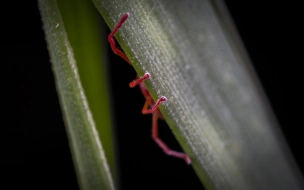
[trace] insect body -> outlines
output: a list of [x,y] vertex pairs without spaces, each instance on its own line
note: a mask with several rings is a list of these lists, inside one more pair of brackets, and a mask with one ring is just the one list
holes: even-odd
[[[144,114],[153,114],[152,125],[152,137],[153,139],[167,155],[173,156],[185,160],[187,164],[190,164],[191,162],[190,158],[184,153],[175,151],[170,149],[158,136],[158,118],[164,119],[158,107],[163,102],[167,101],[167,98],[164,96],[162,96],[155,102],[148,91],[143,82],[151,77],[150,73],[147,72],[141,77],[138,76],[137,79],[133,80],[129,85],[131,88],[136,87],[134,86],[139,85],[140,88],[146,100],[146,101],[143,107],[142,112]],[[131,65],[132,65],[126,54],[116,47],[115,41],[113,37],[117,31],[125,22],[129,17],[129,13],[127,13],[123,15],[123,16],[116,26],[114,28],[108,37],[108,40],[114,53],[118,55]]]

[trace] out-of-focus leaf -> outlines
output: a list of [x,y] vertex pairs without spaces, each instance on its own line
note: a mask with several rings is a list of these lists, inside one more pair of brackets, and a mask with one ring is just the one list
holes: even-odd
[[84,91],[87,98],[90,109],[101,141],[104,149],[107,160],[110,166],[111,172],[117,181],[115,162],[114,142],[113,138],[111,122],[111,113],[109,97],[109,90],[108,86],[106,65],[107,57],[107,53],[106,48],[108,44],[106,40],[105,30],[107,26],[103,25],[101,27],[101,20],[102,18],[95,7],[92,1],[84,0],[62,0],[57,2],[64,23],[65,29],[68,35],[68,38],[73,50],[79,74]]
[[69,43],[61,17],[60,13],[55,0],[38,0],[39,6],[47,42],[56,81],[57,88],[64,116],[65,122],[78,179],[81,188],[85,190],[100,189],[112,190],[114,187],[107,162],[95,126],[79,77],[72,49]]

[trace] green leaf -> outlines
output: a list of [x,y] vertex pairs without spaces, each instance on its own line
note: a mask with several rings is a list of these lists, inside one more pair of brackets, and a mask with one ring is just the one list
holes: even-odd
[[115,36],[140,76],[147,72],[151,74],[152,78],[144,83],[155,101],[161,96],[165,96],[169,99],[159,107],[161,111],[176,137],[185,151],[191,158],[193,167],[207,189],[303,189],[302,178],[288,149],[263,93],[249,60],[240,42],[223,4],[219,1],[197,0],[190,1],[150,0],[137,1],[105,0],[92,0],[112,30],[123,14],[129,12],[131,16]]
[[109,93],[108,86],[106,65],[107,61],[107,51],[105,50],[108,45],[108,43],[106,39],[105,30],[107,26],[104,24],[100,27],[102,18],[98,12],[92,1],[82,0],[65,0],[63,1],[58,1],[58,5],[71,46],[72,46],[77,65],[78,70],[81,81],[97,130],[105,152],[106,157],[115,180],[117,180],[117,174],[115,163],[116,162],[111,122],[111,114]]
[[104,189],[111,190],[115,188],[111,177],[109,168],[104,153],[87,100],[79,77],[75,59],[62,21],[60,13],[55,0],[39,0],[39,7],[43,23],[52,64],[59,96],[64,115],[64,118],[69,139],[78,179],[81,189]]

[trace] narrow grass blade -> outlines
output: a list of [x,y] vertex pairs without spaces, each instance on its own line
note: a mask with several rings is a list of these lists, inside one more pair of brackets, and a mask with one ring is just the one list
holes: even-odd
[[296,165],[288,149],[259,84],[254,72],[233,28],[220,1],[198,0],[189,1],[151,0],[136,1],[108,0],[93,0],[93,1],[111,29],[116,24],[124,13],[129,12],[131,16],[119,31],[116,37],[140,76],[147,72],[151,74],[152,78],[144,83],[155,100],[161,96],[166,96],[169,100],[159,107],[176,137],[186,152],[191,157],[193,167],[207,189],[303,189],[302,178]]
[[62,1],[58,1],[58,5],[69,41],[73,49],[80,78],[97,130],[104,149],[107,160],[114,178],[114,180],[118,181],[116,164],[114,138],[113,139],[111,120],[111,111],[109,93],[109,87],[107,77],[107,53],[106,48],[108,44],[105,32],[107,26],[101,22],[102,18],[98,12],[92,1],[84,0],[66,0]]
[[73,157],[77,173],[78,180],[81,188],[86,190],[91,189],[101,189],[112,190],[114,187],[107,162],[100,142],[98,136],[95,126],[79,77],[72,49],[69,43],[61,17],[60,13],[55,0],[38,0],[39,7],[43,23],[51,59],[55,76],[57,88],[63,112]]

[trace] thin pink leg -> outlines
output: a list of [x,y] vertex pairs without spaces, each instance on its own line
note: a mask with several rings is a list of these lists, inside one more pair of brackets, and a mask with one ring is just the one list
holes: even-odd
[[142,112],[144,112],[144,110],[147,110],[150,104],[151,104],[153,100],[152,101],[152,97],[149,96],[149,98],[148,96],[143,107]]
[[145,73],[143,77],[138,78],[134,80],[130,83],[129,84],[130,87],[132,88],[144,81],[150,78],[151,74],[150,76],[150,73]]
[[[124,14],[120,21],[117,24],[109,35],[108,38],[108,40],[114,53],[120,56],[121,57],[130,64],[132,64],[126,55],[126,54],[116,47],[116,42],[115,44],[114,36],[115,34],[118,30],[126,21],[129,17],[130,16],[129,13],[125,13],[127,14]],[[136,79],[129,84],[129,85],[132,89],[134,87],[145,80],[150,78],[150,74],[146,72],[144,76],[137,79]]]
[[142,112],[144,114],[151,114],[158,108],[159,104],[160,104],[166,101],[168,99],[164,96],[161,96],[153,106],[151,109],[143,109]]
[[[190,164],[191,162],[190,158],[185,154],[183,153],[171,150],[169,148],[158,136],[158,121],[159,115],[158,117],[159,112],[158,108],[159,104],[160,104],[166,101],[168,99],[164,96],[163,96],[159,99],[157,101],[150,110],[148,107],[153,101],[150,95],[148,93],[148,98],[146,101],[142,111],[143,114],[149,114],[153,113],[152,135],[152,137],[157,144],[161,147],[166,154],[172,156],[183,159],[185,160],[187,164]],[[117,31],[125,22],[129,17],[129,13],[127,13],[123,15],[123,16],[116,26],[114,28],[108,37],[108,40],[114,53],[120,56],[121,57],[130,64],[132,64],[131,63],[126,55],[126,54],[116,47],[116,42],[115,44],[114,36]],[[129,84],[130,87],[134,87],[137,85],[150,78],[150,74],[148,73],[144,73],[146,74],[142,77],[136,79]]]
[[120,56],[121,57],[130,64],[131,64],[128,58],[125,53],[124,53],[116,47],[115,41],[114,38],[113,38],[118,29],[120,28],[129,17],[130,16],[129,13],[125,13],[127,14],[124,14],[120,21],[118,23],[114,28],[108,37],[108,40],[114,53]]
[[152,137],[154,140],[167,155],[175,157],[182,159],[184,159],[187,164],[191,164],[191,161],[189,157],[184,153],[175,151],[170,149],[158,136],[158,111],[160,110],[156,110],[153,114],[152,129]]

